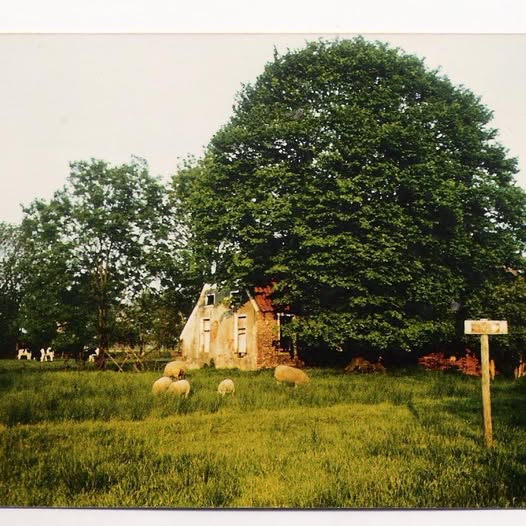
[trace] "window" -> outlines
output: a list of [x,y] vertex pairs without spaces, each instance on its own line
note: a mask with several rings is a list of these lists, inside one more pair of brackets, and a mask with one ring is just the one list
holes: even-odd
[[201,320],[201,348],[204,353],[209,353],[210,349],[210,338],[211,322],[210,318],[205,318]]
[[247,352],[247,315],[236,315],[234,319],[234,351],[240,356],[244,356]]
[[205,305],[208,306],[213,306],[215,303],[215,294],[207,294],[205,300]]
[[230,291],[229,300],[230,307],[233,311],[234,310],[238,309],[241,305],[242,303],[242,299],[241,295],[240,290],[236,289]]

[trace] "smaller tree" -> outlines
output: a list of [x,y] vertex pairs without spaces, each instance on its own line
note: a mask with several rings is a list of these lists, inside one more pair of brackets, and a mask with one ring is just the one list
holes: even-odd
[[25,211],[22,229],[29,257],[25,264],[27,280],[23,310],[25,320],[36,340],[57,336],[57,323],[62,329],[60,339],[91,341],[94,334],[103,356],[111,341],[117,315],[124,305],[133,304],[134,299],[144,291],[159,285],[165,273],[162,265],[170,258],[177,258],[179,239],[174,233],[173,223],[174,219],[166,191],[159,180],[150,176],[144,160],[133,158],[130,163],[114,167],[101,160],[84,161],[72,163],[68,185],[56,192],[51,202],[35,201]]

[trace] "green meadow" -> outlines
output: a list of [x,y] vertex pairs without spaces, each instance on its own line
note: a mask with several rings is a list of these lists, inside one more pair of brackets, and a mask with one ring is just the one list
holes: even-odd
[[[160,372],[125,372],[66,369],[62,362],[44,363],[0,360],[0,507],[209,508],[526,508],[526,378],[515,380],[498,377],[492,384],[494,448],[484,447],[480,379],[453,373],[430,372],[417,369],[392,371],[387,374],[347,375],[336,369],[309,369],[310,385],[296,388],[276,384],[270,370],[251,372],[211,369],[193,370],[187,375],[192,389],[188,400],[166,395],[154,396],[150,389]],[[227,376],[236,383],[236,396],[220,397],[216,391],[218,383]]]

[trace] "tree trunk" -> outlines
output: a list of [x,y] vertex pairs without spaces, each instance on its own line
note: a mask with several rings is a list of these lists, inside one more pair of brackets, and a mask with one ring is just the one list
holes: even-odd
[[107,320],[107,309],[105,305],[101,303],[98,307],[98,315],[97,334],[98,338],[99,354],[96,360],[96,367],[101,370],[105,368],[106,356],[106,352],[108,348]]
[[106,352],[108,348],[109,341],[108,334],[108,320],[107,295],[108,273],[106,263],[102,254],[99,254],[99,262],[96,275],[96,283],[98,307],[97,332],[99,350],[99,354],[96,361],[96,367],[99,369],[104,369],[106,360]]

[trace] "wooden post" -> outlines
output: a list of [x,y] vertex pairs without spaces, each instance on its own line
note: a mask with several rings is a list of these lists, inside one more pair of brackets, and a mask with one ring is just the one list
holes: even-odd
[[487,447],[491,447],[493,442],[490,389],[490,371],[489,348],[489,334],[499,335],[500,334],[508,334],[508,326],[507,321],[503,320],[499,321],[484,319],[479,320],[465,320],[465,334],[476,334],[481,336],[481,363],[482,385],[482,395],[485,442]]
[[483,413],[484,420],[485,442],[487,447],[491,447],[493,442],[492,424],[491,407],[490,386],[489,355],[489,337],[486,333],[481,336],[481,362],[482,384],[482,391]]

